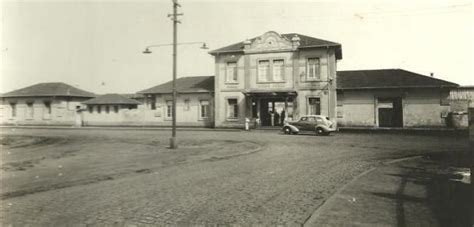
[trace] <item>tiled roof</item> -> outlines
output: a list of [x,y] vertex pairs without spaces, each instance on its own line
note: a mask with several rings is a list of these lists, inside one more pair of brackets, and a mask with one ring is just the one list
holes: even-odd
[[116,105],[121,104],[125,105],[128,104],[141,104],[141,103],[133,99],[131,99],[119,94],[105,94],[89,100],[82,102],[84,104],[118,104]]
[[90,92],[85,91],[74,87],[70,85],[60,82],[55,82],[53,83],[41,83],[13,91],[3,94],[2,97],[24,97],[47,96],[76,97],[95,97],[96,95]]
[[[295,36],[299,36],[300,40],[300,44],[298,48],[323,47],[338,47],[337,56],[338,54],[337,59],[341,59],[342,57],[342,53],[340,49],[341,48],[341,44],[330,41],[320,39],[296,33],[289,33],[285,34],[281,34],[281,36],[289,40]],[[244,47],[244,42],[240,42],[231,45],[214,50],[209,52],[211,54],[215,54],[229,52],[239,52],[243,51]],[[250,39],[252,43],[257,37]]]
[[381,69],[377,70],[362,70],[340,71],[337,72],[337,89],[365,89],[388,88],[418,88],[441,87],[455,87],[459,86],[458,84],[435,78],[400,69]]
[[[189,77],[177,78],[176,82],[177,93],[193,93],[214,92],[214,76],[200,76],[198,77]],[[172,80],[163,84],[155,86],[151,88],[141,91],[136,93],[143,94],[161,94],[172,93]]]

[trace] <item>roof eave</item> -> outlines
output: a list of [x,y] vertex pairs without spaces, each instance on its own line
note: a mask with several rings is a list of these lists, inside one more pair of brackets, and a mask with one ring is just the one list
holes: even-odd
[[357,87],[341,88],[337,88],[337,90],[363,90],[380,89],[394,89],[413,88],[441,88],[439,89],[446,88],[455,88],[459,86],[455,85],[443,85],[441,86],[399,86],[381,87]]

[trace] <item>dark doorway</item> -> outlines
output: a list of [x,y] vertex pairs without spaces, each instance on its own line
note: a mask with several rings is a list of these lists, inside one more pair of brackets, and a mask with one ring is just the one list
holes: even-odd
[[288,117],[288,113],[285,113],[289,111],[290,107],[292,112],[293,105],[288,103],[288,100],[285,105],[285,98],[264,98],[260,100],[260,106],[259,113],[262,126],[281,126],[283,123],[285,117]]
[[389,98],[378,98],[378,106],[377,104],[378,111],[379,127],[403,127],[403,119],[402,98],[400,97],[393,97]]

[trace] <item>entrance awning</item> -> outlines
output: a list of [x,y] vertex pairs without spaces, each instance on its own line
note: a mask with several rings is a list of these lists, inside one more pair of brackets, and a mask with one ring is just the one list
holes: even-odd
[[293,97],[297,95],[297,92],[294,90],[273,90],[271,91],[267,90],[247,89],[242,91],[246,96],[250,96],[269,97],[282,97],[282,96],[286,97],[291,96]]

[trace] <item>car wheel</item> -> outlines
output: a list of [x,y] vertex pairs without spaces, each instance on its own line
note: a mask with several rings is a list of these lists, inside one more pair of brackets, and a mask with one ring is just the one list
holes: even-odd
[[292,133],[291,129],[288,127],[286,127],[283,129],[284,133],[284,134],[291,135]]
[[325,133],[323,129],[318,127],[317,129],[316,127],[316,134],[319,135],[324,135]]

